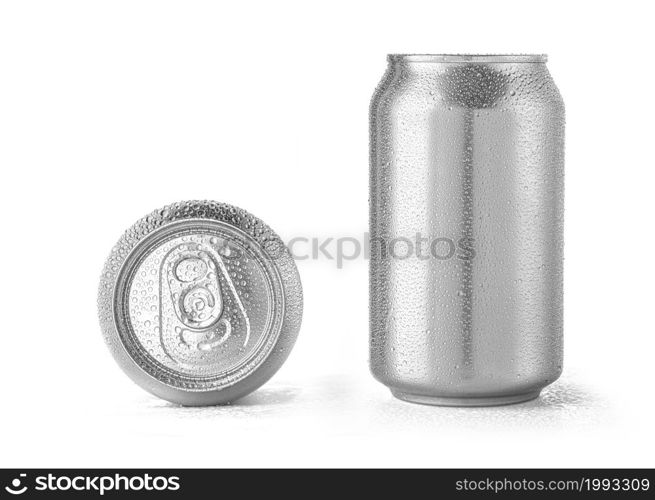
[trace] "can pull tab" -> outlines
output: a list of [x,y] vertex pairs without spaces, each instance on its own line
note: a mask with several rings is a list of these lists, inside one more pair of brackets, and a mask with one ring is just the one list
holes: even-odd
[[215,265],[207,253],[198,251],[196,255],[181,255],[169,269],[169,283],[173,298],[177,316],[187,327],[195,329],[202,329],[210,327],[217,322],[222,312],[223,304],[219,285],[215,273]]
[[182,364],[186,363],[196,365],[231,338],[241,341],[241,346],[245,347],[249,341],[250,331],[250,323],[244,307],[220,255],[211,244],[193,243],[181,245],[171,250],[163,260],[161,272],[161,301],[160,305],[161,337],[162,345],[169,357]]

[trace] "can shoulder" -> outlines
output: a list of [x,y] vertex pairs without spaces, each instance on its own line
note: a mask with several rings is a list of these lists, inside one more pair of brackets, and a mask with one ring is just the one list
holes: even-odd
[[397,84],[397,72],[390,66],[385,72],[376,87],[371,98],[369,109],[371,115],[377,113],[384,104],[389,102],[391,97],[392,99],[393,89]]
[[465,108],[469,109],[516,108],[538,106],[546,106],[557,114],[564,112],[564,102],[562,96],[544,63],[533,65],[467,65],[438,68],[433,70],[409,71],[405,68],[389,67],[383,76],[372,97],[370,107],[371,117],[400,112],[422,113],[437,109]]

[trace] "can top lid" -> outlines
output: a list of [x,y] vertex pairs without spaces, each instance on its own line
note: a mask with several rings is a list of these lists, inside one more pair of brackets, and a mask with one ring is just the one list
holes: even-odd
[[547,54],[389,54],[387,59],[391,62],[398,62],[403,61],[408,62],[431,63],[534,63],[543,63],[547,62]]

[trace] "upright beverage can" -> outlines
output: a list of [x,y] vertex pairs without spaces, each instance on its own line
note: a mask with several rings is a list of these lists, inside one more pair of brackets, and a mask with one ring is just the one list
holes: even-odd
[[516,403],[537,397],[543,388],[558,378],[562,369],[563,269],[564,104],[541,55],[389,55],[388,68],[373,97],[370,110],[370,352],[372,374],[398,397],[411,402],[444,405],[478,406]]

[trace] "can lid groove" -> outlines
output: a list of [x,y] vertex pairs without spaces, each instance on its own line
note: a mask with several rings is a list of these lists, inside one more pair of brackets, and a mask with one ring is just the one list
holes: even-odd
[[391,62],[400,62],[439,63],[543,63],[547,62],[547,54],[389,54],[387,59]]

